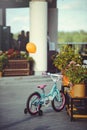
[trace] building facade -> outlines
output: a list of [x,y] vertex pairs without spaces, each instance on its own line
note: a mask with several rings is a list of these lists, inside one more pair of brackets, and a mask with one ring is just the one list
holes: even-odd
[[[35,74],[38,75],[42,74],[42,72],[47,71],[47,62],[49,50],[47,48],[47,38],[49,33],[50,40],[51,45],[48,46],[54,46],[50,48],[52,49],[49,51],[54,50],[55,52],[56,48],[57,40],[58,18],[57,0],[13,0],[15,1],[7,0],[1,0],[0,3],[0,25],[5,26],[6,26],[6,8],[14,8],[25,7],[29,7],[30,9],[30,15],[29,13],[30,21],[30,37],[30,41],[28,42],[33,42],[36,46],[37,50],[36,53],[32,54],[29,54],[34,58],[35,62],[35,66],[34,71],[35,69]],[[7,4],[5,3],[8,2]]]

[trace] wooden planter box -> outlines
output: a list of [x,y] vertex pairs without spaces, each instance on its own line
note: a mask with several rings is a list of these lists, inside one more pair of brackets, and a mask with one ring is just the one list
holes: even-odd
[[66,95],[66,108],[67,112],[70,117],[71,121],[73,121],[73,119],[74,119],[77,118],[75,119],[79,118],[83,118],[87,119],[87,96],[83,97],[77,97],[73,96],[73,94],[69,92],[67,92]]
[[23,75],[21,76],[25,75],[29,75],[29,70],[30,72],[29,67],[29,62],[26,60],[9,60],[8,66],[5,67],[4,71],[3,76],[20,76]]

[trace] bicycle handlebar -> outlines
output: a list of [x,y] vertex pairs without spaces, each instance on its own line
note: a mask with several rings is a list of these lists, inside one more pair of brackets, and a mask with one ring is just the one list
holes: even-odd
[[51,73],[47,72],[49,73],[43,73],[43,75],[50,76],[53,81],[56,82],[60,80],[61,78],[62,80],[63,75],[55,73]]

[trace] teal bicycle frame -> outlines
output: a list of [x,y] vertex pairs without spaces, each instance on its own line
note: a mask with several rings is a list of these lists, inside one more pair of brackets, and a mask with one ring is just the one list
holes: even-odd
[[59,102],[60,100],[60,93],[58,89],[57,90],[57,86],[56,83],[55,83],[52,88],[50,92],[49,92],[46,96],[44,91],[42,94],[40,92],[41,98],[41,100],[47,98],[50,100],[53,100],[57,94]]
[[[60,102],[61,101],[60,92],[60,91],[57,87],[57,80],[55,80],[51,77],[53,79],[54,83],[51,90],[46,96],[45,91],[46,90],[42,89],[42,93],[40,93],[40,94],[41,97],[39,102],[42,106],[46,100],[52,101],[56,96],[56,100]],[[59,79],[58,78],[58,80],[59,80]]]

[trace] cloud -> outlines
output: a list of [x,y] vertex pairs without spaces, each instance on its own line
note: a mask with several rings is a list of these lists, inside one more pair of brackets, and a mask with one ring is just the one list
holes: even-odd
[[21,30],[27,31],[31,30],[30,29],[28,24],[23,24],[23,23],[19,25],[19,24],[16,23],[14,26],[11,26],[11,32],[16,33],[17,33],[19,32],[20,34]]
[[87,9],[86,4],[87,6],[87,1],[85,0],[81,1],[83,0],[75,0],[71,1],[65,0],[65,2],[60,6],[59,7],[59,15],[58,22],[59,20],[58,25],[58,30],[72,31],[75,30],[87,30]]
[[29,21],[29,17],[27,16],[17,16],[12,19],[12,23],[18,22],[22,23],[21,22],[27,23],[25,22]]
[[19,32],[20,34],[21,30],[29,31],[30,30],[29,25],[30,18],[29,15],[29,8],[16,8],[14,9],[7,9],[7,25],[10,26],[11,26],[11,32],[14,33],[15,33]]
[[71,0],[67,0],[60,2],[60,4],[58,6],[59,9],[64,10],[87,10],[87,0],[77,0],[69,1]]
[[7,15],[7,24],[6,22],[7,26],[11,26],[11,32],[16,33],[22,31],[20,30],[25,30],[25,31],[29,30],[29,20],[30,22],[29,18],[29,14],[26,8],[25,10],[23,9],[20,10],[16,9],[18,10],[14,9],[16,10],[11,9],[13,10],[8,10]]

